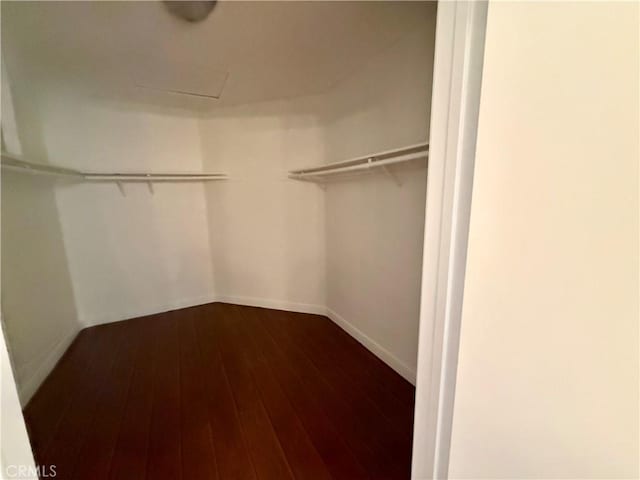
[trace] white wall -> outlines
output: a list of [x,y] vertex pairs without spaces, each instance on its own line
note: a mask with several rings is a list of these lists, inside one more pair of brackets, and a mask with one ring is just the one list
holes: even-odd
[[3,173],[2,178],[2,309],[9,347],[22,402],[26,403],[80,329],[77,318],[71,281],[55,199],[53,186],[49,180],[17,174]]
[[[80,183],[60,186],[56,194],[80,320],[85,325],[108,322],[210,301],[213,297],[213,281],[203,182],[155,184],[153,195],[146,184],[124,184],[126,196],[122,195],[115,184]],[[75,101],[70,97],[50,101],[42,115],[44,120],[43,137],[52,162],[85,170],[116,171],[202,171],[202,162],[197,119],[176,112],[164,111],[157,112],[123,108],[118,105]]]
[[637,3],[493,3],[489,8],[475,176],[449,474],[451,478],[638,478],[638,332],[638,257],[639,59],[639,7]]
[[[50,179],[2,172],[1,228],[2,232],[1,252],[2,258],[2,301],[3,323],[21,402],[26,403],[80,329],[77,319],[75,302],[55,197],[54,186]],[[5,69],[3,67],[2,96],[2,118],[3,148],[12,153],[38,155],[41,151],[37,142],[29,142],[25,131],[18,128],[18,122],[31,123],[37,133],[37,112],[27,98],[27,93],[21,84],[12,89]]]
[[[213,300],[213,281],[204,189],[202,183],[180,184],[156,184],[153,196],[145,184],[125,185],[126,196],[122,196],[115,184],[98,184],[63,182],[17,174],[4,174],[3,178],[2,205],[2,254],[3,306],[8,339],[23,403],[30,397],[82,326],[120,320]],[[16,92],[16,133],[21,139],[25,158],[41,162],[97,171],[202,171],[198,120],[178,111],[109,103],[97,98],[81,96],[47,83],[35,86],[21,81],[17,68]]]
[[[425,161],[421,160],[407,165],[391,167],[403,185],[399,187],[381,172],[330,183],[326,191],[327,303],[330,315],[409,380],[415,381],[425,194],[427,173]],[[325,161],[330,162],[427,141],[428,135],[435,27],[435,4],[425,9],[424,27],[407,35],[380,55],[364,69],[335,87],[329,95],[327,103],[331,108],[328,119]]]
[[325,192],[317,184],[286,179],[287,170],[338,160],[427,140],[435,21],[435,4],[423,8],[424,28],[413,29],[357,73],[318,96],[217,109],[200,123],[205,168],[227,172],[231,178],[227,183],[207,186],[210,234],[216,295],[220,300],[327,314],[411,381],[415,378],[426,166],[424,162],[393,168],[402,183],[401,187],[379,174],[329,183]]
[[321,163],[324,151],[324,132],[320,117],[323,106],[320,98],[309,97],[214,110],[213,116],[200,121],[205,167],[210,170],[227,172],[231,180],[206,187],[207,193],[212,259],[215,272],[215,291],[218,298],[225,301],[320,313],[324,313],[325,296],[324,197],[318,186],[289,180],[286,171],[306,164]]

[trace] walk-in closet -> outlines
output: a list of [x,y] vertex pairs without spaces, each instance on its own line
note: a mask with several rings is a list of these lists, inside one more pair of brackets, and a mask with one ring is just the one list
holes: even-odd
[[1,1],[0,478],[27,480],[290,480],[569,479],[640,478],[639,315],[640,2],[451,0],[443,1]]
[[84,479],[409,479],[411,469],[437,3],[433,2],[141,2],[2,2],[2,324],[31,447],[41,478]]

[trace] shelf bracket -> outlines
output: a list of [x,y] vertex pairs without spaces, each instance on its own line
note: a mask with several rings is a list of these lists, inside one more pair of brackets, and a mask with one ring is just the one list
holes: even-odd
[[150,174],[145,175],[149,178],[149,181],[147,183],[148,188],[151,195],[155,194],[154,193],[154,188],[153,183],[150,178]]
[[126,192],[124,188],[124,186],[121,181],[117,181],[116,183],[120,192],[122,195],[122,196],[126,197]]
[[315,183],[324,191],[325,191],[327,187],[326,186],[326,182],[321,178],[323,177],[315,177],[319,180]]
[[386,176],[389,177],[399,188],[402,184],[402,183],[397,176],[397,175],[392,172],[387,166],[383,165],[381,167]]

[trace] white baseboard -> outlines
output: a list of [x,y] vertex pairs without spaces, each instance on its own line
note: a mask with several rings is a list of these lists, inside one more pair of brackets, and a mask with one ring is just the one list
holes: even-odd
[[410,367],[359,329],[349,322],[336,312],[329,308],[321,305],[300,303],[277,300],[239,296],[227,295],[216,295],[215,301],[240,305],[268,308],[303,313],[308,313],[326,316],[353,337],[360,343],[395,371],[408,381],[414,385],[416,384],[416,370]]
[[212,294],[203,296],[154,306],[155,307],[134,311],[129,311],[116,315],[112,314],[85,316],[81,319],[82,326],[87,327],[151,315],[184,308],[216,302],[275,309],[303,313],[308,313],[326,316],[339,326],[409,382],[415,385],[416,381],[416,371],[403,362],[390,352],[336,312],[329,308],[322,305],[302,303],[262,298],[221,294],[217,295]]
[[292,302],[281,300],[276,300],[261,298],[239,296],[227,295],[216,295],[216,301],[219,302],[241,305],[258,307],[275,309],[303,313],[308,313],[322,315],[326,315],[326,307],[321,305],[302,303]]
[[408,381],[414,385],[416,384],[416,370],[410,367],[363,332],[345,319],[340,315],[328,307],[326,307],[326,315],[330,319],[358,341],[380,359],[395,371]]
[[129,310],[117,313],[110,312],[105,314],[80,315],[80,322],[84,328],[104,324],[161,313],[174,310],[216,302],[230,303],[241,305],[276,309],[295,312],[317,314],[322,315],[326,315],[326,307],[319,305],[261,298],[231,295],[218,295],[212,294],[203,296],[161,304],[148,308],[136,310]]
[[152,315],[179,309],[201,305],[218,301],[215,295],[205,295],[199,297],[189,298],[167,303],[159,304],[149,308],[133,310],[132,309],[118,313],[113,313],[86,315],[80,315],[80,322],[83,328],[89,327]]
[[69,347],[79,332],[79,329],[70,329],[62,338],[42,359],[39,364],[31,374],[24,380],[21,379],[18,388],[18,393],[21,405],[24,407],[28,402],[40,386]]

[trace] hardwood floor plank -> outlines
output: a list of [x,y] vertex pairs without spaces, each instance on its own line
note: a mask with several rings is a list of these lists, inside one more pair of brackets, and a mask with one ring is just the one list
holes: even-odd
[[55,435],[65,413],[68,409],[76,392],[82,388],[83,378],[98,356],[98,349],[92,347],[98,340],[94,337],[96,329],[86,329],[81,331],[55,367],[24,409],[24,414],[31,442],[36,458],[36,462],[40,464],[47,464],[44,455]]
[[332,321],[327,321],[327,317],[316,315],[288,312],[304,322],[316,335],[323,335],[338,347],[349,357],[348,363],[356,369],[359,375],[366,377],[373,377],[375,385],[379,386],[389,392],[412,412],[414,407],[415,387],[397,373],[371,352],[365,348],[353,337]]
[[183,478],[209,480],[218,478],[212,431],[207,408],[206,389],[202,380],[208,374],[202,367],[198,353],[193,320],[195,313],[194,309],[186,309],[181,311],[172,313],[178,316],[179,328],[179,338],[181,373],[181,388],[183,401],[181,405],[182,464]]
[[367,461],[371,465],[378,461],[378,466],[371,474],[381,475],[385,478],[408,478],[410,474],[410,458],[411,450],[409,437],[399,436],[390,423],[360,390],[357,385],[346,379],[341,371],[341,366],[336,358],[334,348],[326,353],[316,349],[314,343],[292,330],[291,320],[286,314],[281,317],[283,335],[289,337],[290,341],[318,372],[318,376],[330,387],[325,393],[332,402],[332,411],[341,418],[343,422],[348,421],[351,425],[356,444],[366,444],[372,457]]
[[[411,431],[413,423],[413,394],[409,404],[402,400],[400,396],[393,394],[396,390],[391,386],[398,384],[398,375],[394,372],[388,373],[389,367],[385,365],[382,369],[377,362],[366,361],[364,357],[358,354],[362,349],[355,349],[350,342],[342,341],[345,335],[337,335],[334,329],[328,327],[328,323],[325,318],[315,315],[288,312],[287,316],[292,318],[292,325],[297,328],[299,332],[313,342],[321,352],[331,351],[349,381],[355,383],[393,425],[397,427],[398,431],[406,435]],[[413,386],[404,380],[405,386],[402,390],[412,392]],[[393,382],[388,381],[389,377],[394,378]]]
[[377,422],[371,422],[361,415],[359,405],[349,399],[349,391],[338,392],[323,376],[297,341],[301,339],[291,337],[286,330],[286,321],[280,316],[270,316],[270,311],[264,311],[269,320],[261,324],[273,338],[275,343],[289,361],[308,390],[314,395],[322,399],[322,407],[335,424],[339,425],[341,434],[361,463],[366,466],[369,475],[373,478],[398,478],[395,461],[391,453],[381,448],[378,442]]
[[297,478],[324,478],[328,476],[338,479],[359,479],[368,478],[366,472],[344,442],[338,429],[332,424],[321,407],[319,399],[309,394],[290,368],[275,352],[271,340],[253,323],[260,320],[252,316],[253,312],[242,309],[244,336],[258,353],[253,366],[255,379],[264,401],[293,471]]
[[235,324],[241,320],[232,308],[222,308],[218,305],[214,307],[219,321],[215,322],[217,337],[217,345],[221,354],[223,365],[233,393],[239,416],[242,429],[259,478],[264,479],[292,479],[293,476],[281,446],[260,398],[245,356],[250,353],[239,337]]
[[181,400],[180,387],[180,363],[178,343],[178,324],[169,312],[154,321],[154,329],[159,338],[159,349],[158,364],[154,376],[155,380],[150,430],[146,472],[146,479],[167,479],[178,480],[182,478],[182,455],[180,413]]
[[324,378],[339,392],[348,392],[348,398],[351,403],[358,405],[359,414],[366,423],[377,422],[375,440],[382,450],[400,458],[404,464],[409,464],[412,444],[410,432],[411,424],[404,421],[404,425],[389,418],[385,411],[379,407],[380,401],[373,395],[369,394],[363,389],[360,379],[349,377],[345,372],[346,367],[341,355],[341,349],[331,343],[320,344],[317,335],[308,335],[306,319],[297,318],[288,312],[281,316],[286,326],[286,331],[296,338],[299,343],[309,355],[308,356]]
[[79,387],[75,392],[69,405],[62,418],[56,434],[49,447],[44,453],[47,464],[55,464],[57,477],[67,479],[72,478],[78,457],[90,429],[102,393],[110,387],[108,380],[115,361],[118,357],[126,329],[116,325],[96,327],[96,342],[92,345],[96,350],[94,360],[80,380]]
[[154,387],[154,378],[158,363],[158,358],[162,353],[159,349],[159,336],[154,333],[157,316],[152,316],[133,320],[141,332],[137,345],[139,356],[129,392],[118,437],[114,449],[109,475],[112,480],[137,480],[145,478],[149,443]]
[[288,463],[295,477],[300,479],[319,480],[327,480],[333,478],[317,451],[284,393],[268,368],[266,359],[254,341],[252,333],[247,330],[246,319],[238,308],[233,308],[234,312],[238,318],[234,326],[236,328],[240,343],[245,346],[247,363],[263,404],[265,408]]
[[24,410],[37,462],[57,465],[57,478],[132,480],[149,479],[222,480],[291,479],[308,480],[407,479],[410,475],[413,387],[325,317],[216,303],[95,327],[82,331]]
[[211,425],[218,470],[220,479],[256,479],[255,470],[240,428],[240,423],[229,384],[223,369],[221,358],[216,346],[215,331],[212,327],[217,320],[212,309],[207,306],[198,309],[194,321],[200,360],[201,364],[206,366],[207,374],[204,379],[207,395],[209,419]]
[[134,322],[122,339],[122,344],[109,376],[103,380],[109,387],[103,389],[99,398],[93,421],[89,428],[84,444],[77,461],[73,477],[80,480],[90,478],[94,480],[108,479],[114,448],[117,441],[120,426],[137,361],[139,349],[137,348],[138,336],[142,335],[139,324]]
[[271,373],[275,377],[300,418],[306,430],[311,437],[315,447],[335,478],[346,479],[352,479],[369,478],[365,470],[344,440],[344,435],[339,425],[335,424],[326,411],[321,398],[314,389],[307,388],[297,371],[293,368],[288,358],[284,355],[271,337],[265,332],[260,324],[263,318],[252,318],[249,314],[247,323],[251,327],[253,337],[260,342],[262,351],[267,352],[268,366]]

